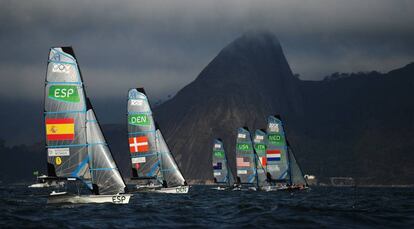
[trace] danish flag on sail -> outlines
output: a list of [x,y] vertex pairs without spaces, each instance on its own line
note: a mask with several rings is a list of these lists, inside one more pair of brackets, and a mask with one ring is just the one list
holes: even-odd
[[131,153],[138,152],[147,152],[149,149],[148,138],[145,136],[136,136],[138,137],[133,137],[129,138],[129,143],[130,151]]

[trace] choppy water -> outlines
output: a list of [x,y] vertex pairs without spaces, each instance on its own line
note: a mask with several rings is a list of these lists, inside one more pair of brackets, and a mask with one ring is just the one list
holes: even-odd
[[239,192],[211,190],[210,186],[193,186],[188,195],[155,194],[155,193],[138,194],[131,200],[129,205],[114,205],[110,204],[92,205],[46,205],[46,190],[30,190],[24,185],[7,186],[3,185],[0,188],[0,227],[24,227],[47,228],[51,227],[70,228],[88,227],[93,228],[120,227],[119,228],[165,227],[169,228],[184,227],[192,228],[196,226],[208,228],[227,227],[247,227],[291,228],[298,227],[307,228],[311,227],[316,228],[326,227],[337,228],[349,228],[414,227],[414,188],[313,188],[309,191],[289,193],[285,192]]

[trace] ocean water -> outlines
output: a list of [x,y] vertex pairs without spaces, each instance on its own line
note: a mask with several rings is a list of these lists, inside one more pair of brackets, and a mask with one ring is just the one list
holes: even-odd
[[192,186],[188,195],[181,195],[146,193],[138,194],[133,197],[128,205],[99,204],[67,205],[46,205],[46,190],[35,190],[26,188],[26,185],[13,185],[7,186],[3,184],[0,188],[0,228],[18,228],[22,227],[41,228],[148,228],[247,228],[347,228],[414,228],[414,188],[348,188],[314,187],[307,191],[285,192],[222,191],[212,190],[210,186]]

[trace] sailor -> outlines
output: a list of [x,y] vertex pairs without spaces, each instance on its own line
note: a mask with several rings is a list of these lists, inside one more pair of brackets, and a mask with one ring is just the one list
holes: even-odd
[[268,171],[266,174],[266,181],[270,183],[272,181],[272,177],[270,173]]

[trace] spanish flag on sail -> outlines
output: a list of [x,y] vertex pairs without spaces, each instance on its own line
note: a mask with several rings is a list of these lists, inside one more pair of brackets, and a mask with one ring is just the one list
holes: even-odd
[[72,118],[46,118],[46,136],[48,141],[67,140],[74,140],[75,133],[74,128],[74,119]]

